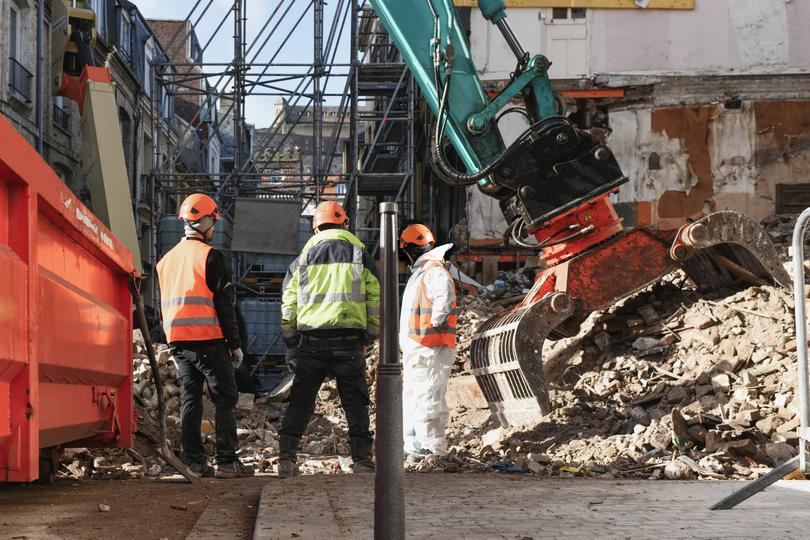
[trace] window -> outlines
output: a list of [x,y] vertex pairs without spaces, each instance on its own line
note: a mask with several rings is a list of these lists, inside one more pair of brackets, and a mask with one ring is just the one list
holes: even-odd
[[30,105],[32,98],[32,82],[33,76],[31,72],[27,70],[22,60],[22,44],[24,37],[21,32],[23,28],[22,23],[23,13],[19,6],[11,2],[9,8],[9,45],[8,56],[9,60],[8,73],[8,85],[16,97],[25,103]]
[[120,25],[121,23],[119,45],[121,50],[127,58],[131,58],[132,42],[132,28],[131,17],[126,11],[122,11]]
[[568,17],[568,8],[553,8],[552,17],[554,20],[563,19],[567,19]]
[[96,30],[97,34],[104,38],[107,38],[106,23],[106,6],[107,0],[90,0],[91,6],[96,15]]
[[9,56],[10,58],[19,59],[19,45],[20,25],[19,21],[20,17],[19,11],[13,3],[10,6],[9,28],[10,36],[10,45]]
[[53,99],[53,123],[66,132],[70,130],[70,119],[69,114],[66,109],[65,98],[62,96],[55,96]]
[[587,15],[587,11],[586,8],[552,8],[552,20],[570,20],[585,19]]
[[144,77],[144,90],[146,95],[151,97],[152,79],[152,75],[151,66],[154,55],[154,41],[150,38],[146,44],[144,54],[144,71],[143,69]]

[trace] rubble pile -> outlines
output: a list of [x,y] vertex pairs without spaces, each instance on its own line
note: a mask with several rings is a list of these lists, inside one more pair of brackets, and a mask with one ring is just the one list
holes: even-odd
[[[134,449],[67,449],[62,456],[59,475],[76,479],[129,479],[169,476],[177,473],[154,451],[159,442],[159,422],[158,403],[146,349],[139,330],[134,332],[133,361],[133,391],[138,425]],[[318,404],[307,434],[302,439],[299,467],[304,474],[347,472],[350,463],[348,446],[346,442],[347,425],[339,403],[338,393],[334,379],[326,382],[320,392]],[[245,463],[254,465],[257,473],[274,473],[278,460],[278,429],[287,404],[240,393],[237,405],[237,434],[239,441],[239,457]],[[179,456],[180,444],[180,383],[176,365],[167,345],[157,344],[155,350],[164,391],[167,413],[167,438],[170,446]],[[210,457],[215,454],[216,430],[214,407],[206,389],[203,400],[204,412],[201,431],[206,452]],[[376,356],[376,346],[370,354]]]
[[[754,478],[795,455],[799,420],[792,295],[784,289],[757,286],[737,292],[698,293],[683,274],[677,273],[585,321],[579,336],[545,343],[543,358],[554,410],[537,425],[514,428],[497,425],[483,401],[455,403],[448,428],[449,455],[406,464],[407,469],[422,472],[465,472],[494,471],[566,477],[577,476],[664,478]],[[136,331],[133,368],[139,431],[134,450],[77,450],[66,454],[61,472],[75,478],[140,478],[174,473],[153,451],[157,438],[157,400],[144,347]],[[329,474],[349,471],[347,426],[334,380],[327,380],[320,390],[314,416],[301,443],[299,466],[303,474]],[[286,402],[242,394],[237,409],[241,460],[255,465],[258,473],[274,473],[278,458],[278,432]],[[483,293],[463,298],[459,305],[458,349],[454,377],[468,374],[470,340],[482,322],[513,307],[515,301],[500,303]],[[179,451],[179,384],[176,367],[165,345],[156,350],[168,411],[167,426],[171,447]],[[214,405],[206,397],[203,433],[207,450],[213,456],[215,445]],[[379,350],[376,344],[367,355],[373,426],[375,420],[374,393]],[[500,300],[526,289],[520,278],[509,279],[510,288]]]
[[455,455],[476,458],[472,468],[534,472],[551,475],[637,476],[655,478],[752,478],[796,455],[798,418],[796,351],[792,317],[793,301],[788,291],[771,287],[752,288],[730,295],[704,296],[691,289],[684,275],[678,275],[592,318],[579,337],[545,343],[546,376],[553,382],[552,399],[556,409],[536,427],[512,429],[497,427],[482,410],[456,410],[450,422]]
[[491,303],[498,300],[519,297],[521,300],[524,295],[529,292],[534,283],[534,270],[528,267],[524,267],[512,272],[499,272],[493,283],[483,288],[481,292],[481,297]]
[[[789,213],[785,214],[774,214],[763,219],[760,223],[764,229],[769,235],[778,249],[784,254],[787,254],[788,247],[792,244],[792,237],[799,214],[797,213]],[[810,244],[810,240],[805,236],[805,250]]]

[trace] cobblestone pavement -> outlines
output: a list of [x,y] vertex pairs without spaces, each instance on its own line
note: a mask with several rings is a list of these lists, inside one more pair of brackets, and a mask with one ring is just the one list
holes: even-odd
[[[721,538],[810,538],[810,481],[781,481],[732,510],[710,511],[708,507],[742,486],[741,482],[632,481],[577,479],[539,479],[534,477],[493,474],[410,474],[406,476],[407,538],[499,539],[594,538],[716,539]],[[260,540],[298,538],[331,540],[373,538],[373,475],[329,476],[323,475],[271,481],[264,489],[256,523],[255,538]]]

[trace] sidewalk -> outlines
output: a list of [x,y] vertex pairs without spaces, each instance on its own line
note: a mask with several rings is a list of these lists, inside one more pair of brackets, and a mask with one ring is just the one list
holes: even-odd
[[[740,487],[740,482],[627,481],[579,479],[539,479],[534,477],[493,474],[407,474],[406,478],[407,538],[519,539],[562,538],[650,538],[663,539],[686,538],[807,538],[810,534],[810,481],[781,481],[732,510],[711,512],[708,507]],[[373,538],[373,475],[323,475],[271,481],[263,490],[254,537],[260,540],[297,538],[339,540]]]

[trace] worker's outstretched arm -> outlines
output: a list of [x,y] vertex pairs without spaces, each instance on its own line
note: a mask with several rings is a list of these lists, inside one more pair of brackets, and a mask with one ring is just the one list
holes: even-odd
[[371,336],[375,337],[379,336],[380,326],[380,285],[376,273],[376,267],[373,259],[368,252],[364,251],[363,256],[363,277],[366,297],[367,315],[367,331]]
[[442,268],[435,268],[428,271],[424,278],[426,292],[433,305],[432,309],[431,326],[438,327],[445,323],[453,310],[453,304],[455,297],[455,287],[449,272]]
[[235,299],[234,290],[227,263],[222,253],[213,248],[209,253],[206,262],[206,284],[213,294],[214,305],[228,348],[232,350],[242,348],[237,318],[235,310]]
[[286,344],[296,344],[299,338],[297,327],[297,303],[299,282],[298,269],[298,259],[295,259],[289,268],[283,282],[282,303],[282,318],[281,323],[283,338]]

